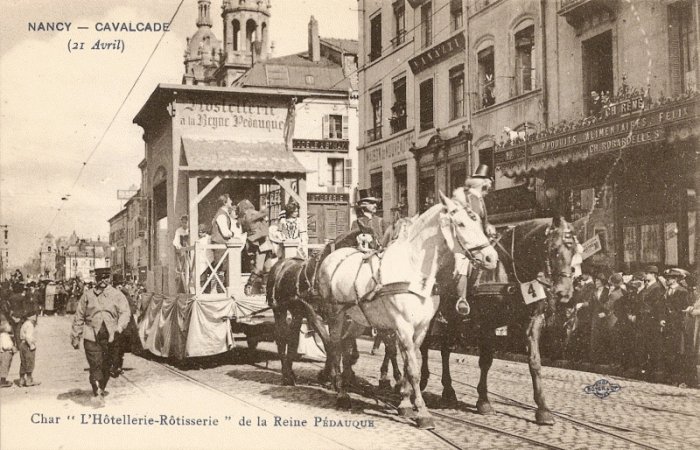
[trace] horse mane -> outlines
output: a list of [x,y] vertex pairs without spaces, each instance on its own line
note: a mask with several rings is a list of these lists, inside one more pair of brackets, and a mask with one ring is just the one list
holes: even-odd
[[443,211],[445,207],[442,203],[437,203],[422,214],[411,221],[413,222],[408,231],[408,240],[411,241],[425,228],[426,224],[435,219],[436,216]]

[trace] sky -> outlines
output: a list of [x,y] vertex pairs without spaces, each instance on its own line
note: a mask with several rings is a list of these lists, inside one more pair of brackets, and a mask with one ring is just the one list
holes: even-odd
[[[122,208],[124,201],[117,199],[117,191],[140,185],[139,163],[144,157],[143,130],[131,121],[159,83],[181,84],[186,38],[196,32],[197,0],[184,0],[175,18],[171,20],[181,0],[160,0],[149,2],[141,0],[0,0],[3,13],[0,19],[0,225],[9,225],[10,265],[21,265],[39,250],[42,238],[50,232],[54,237],[69,236],[74,230],[80,238],[108,240],[109,219]],[[319,21],[319,34],[323,37],[357,39],[357,0],[271,0],[270,38],[275,44],[274,57],[305,51],[307,47],[307,27],[311,14]],[[147,61],[163,32],[96,32],[97,22],[172,23],[147,66]],[[211,6],[214,34],[223,41],[221,10],[222,0],[211,0]],[[70,29],[62,31],[33,31],[28,24],[71,22]],[[123,50],[90,50],[96,42],[108,43],[123,40]]]

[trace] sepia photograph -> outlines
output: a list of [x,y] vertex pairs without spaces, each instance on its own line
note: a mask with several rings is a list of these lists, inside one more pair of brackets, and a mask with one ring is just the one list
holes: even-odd
[[383,449],[700,449],[700,251],[697,246],[700,175],[700,0],[56,0],[0,0],[0,377],[0,448],[10,450]]

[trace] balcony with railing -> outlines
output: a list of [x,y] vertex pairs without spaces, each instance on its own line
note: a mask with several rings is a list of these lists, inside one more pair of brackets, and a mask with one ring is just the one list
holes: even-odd
[[375,125],[374,127],[368,130],[366,130],[366,138],[367,142],[372,142],[377,140],[382,139],[382,127],[379,125]]
[[404,43],[406,42],[406,40],[407,32],[404,30],[400,30],[392,39],[391,37],[391,42],[393,47],[396,48],[400,46]]

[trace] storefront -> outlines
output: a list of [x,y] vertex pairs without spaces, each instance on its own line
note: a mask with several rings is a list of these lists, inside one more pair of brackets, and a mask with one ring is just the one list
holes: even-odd
[[391,223],[397,218],[411,216],[416,214],[414,189],[410,189],[409,186],[415,186],[417,182],[415,163],[410,150],[412,145],[412,130],[408,130],[390,140],[361,149],[360,156],[363,160],[365,170],[361,176],[365,176],[369,179],[360,182],[360,186],[368,186],[372,196],[383,199],[378,214]]
[[567,219],[578,221],[581,240],[599,240],[599,250],[586,261],[587,266],[609,268],[630,272],[652,263],[662,268],[673,266],[692,268],[697,266],[698,251],[696,242],[698,206],[697,193],[700,187],[699,144],[700,130],[698,101],[700,95],[695,95],[655,102],[648,98],[631,98],[607,106],[598,119],[586,120],[535,136],[526,142],[497,148],[495,156],[496,171],[502,175],[536,180],[543,202],[551,213],[563,213]]
[[469,148],[471,136],[467,130],[463,129],[453,139],[443,140],[439,133],[435,134],[424,147],[410,149],[416,161],[418,174],[417,204],[419,213],[424,212],[439,200],[438,192],[440,191],[449,196],[454,189],[463,185],[471,169],[469,155]]

